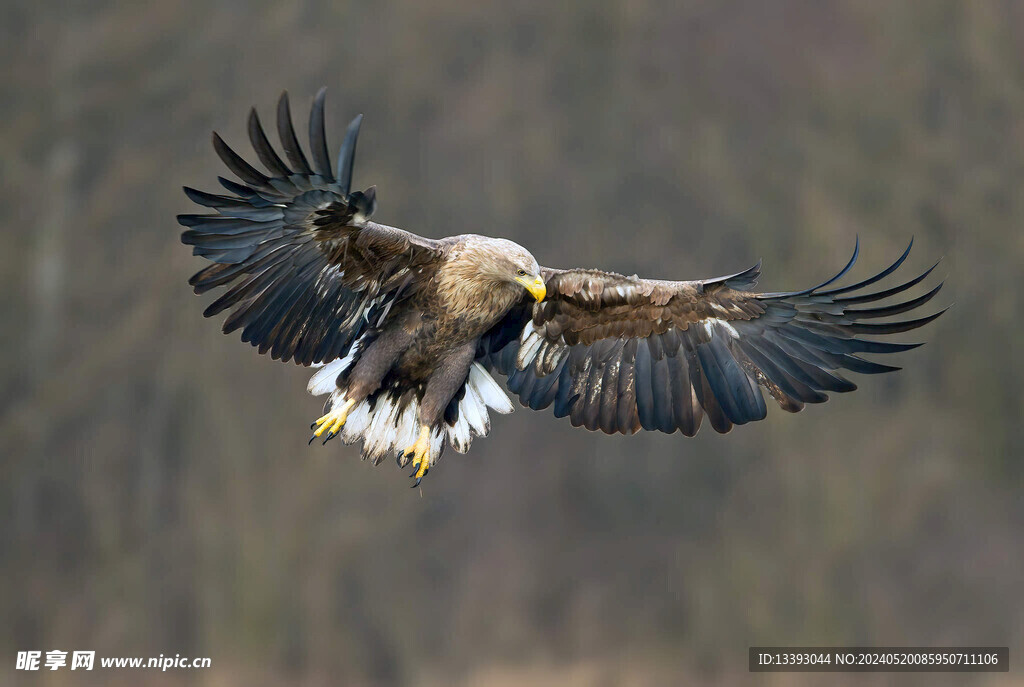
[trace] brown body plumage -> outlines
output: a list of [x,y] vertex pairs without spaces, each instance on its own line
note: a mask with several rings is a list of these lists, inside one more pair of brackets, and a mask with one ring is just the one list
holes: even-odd
[[523,297],[523,287],[509,278],[518,270],[534,276],[540,269],[530,252],[510,241],[475,235],[462,235],[439,242],[437,261],[428,280],[420,280],[419,287],[392,307],[387,318],[376,327],[370,340],[349,373],[346,398],[360,402],[376,391],[390,377],[406,384],[424,385],[420,400],[419,420],[431,426],[441,420],[441,414],[467,378],[480,337],[493,328]]
[[350,188],[359,117],[348,129],[336,172],[327,153],[322,90],[314,101],[310,122],[310,159],[297,144],[286,95],[278,104],[278,132],[288,163],[271,146],[254,110],[249,117],[249,137],[269,176],[246,163],[214,134],[216,152],[243,183],[221,180],[230,196],[185,189],[192,200],[217,212],[211,215],[182,215],[183,241],[214,263],[190,279],[197,293],[224,285],[229,289],[206,309],[206,316],[229,310],[224,332],[242,329],[242,338],[275,358],[322,366],[310,382],[310,392],[330,395],[314,436],[363,442],[363,455],[378,461],[390,453],[417,465],[417,482],[440,455],[446,441],[460,452],[489,429],[488,409],[504,413],[513,408],[489,372],[506,374],[508,389],[534,410],[552,406],[556,415],[588,429],[629,434],[642,429],[695,434],[705,416],[719,433],[767,415],[762,388],[787,412],[827,400],[826,392],[856,389],[838,370],[875,374],[899,369],[861,358],[860,353],[894,353],[917,346],[859,338],[911,330],[939,316],[878,323],[868,321],[908,312],[931,300],[942,284],[909,301],[883,306],[860,307],[901,293],[921,282],[932,270],[898,286],[868,293],[864,289],[894,272],[908,256],[910,246],[886,271],[847,287],[826,288],[849,271],[858,253],[837,276],[809,290],[775,293],[753,292],[760,266],[722,278],[694,281],[649,280],[595,270],[542,268],[527,250],[510,241],[468,234],[436,241],[368,220],[376,208],[375,188],[360,192]]
[[535,260],[525,249],[509,241],[475,235],[457,236],[441,259],[434,278],[403,306],[403,317],[408,324],[400,326],[416,328],[415,343],[399,360],[402,371],[412,377],[425,380],[450,348],[473,344],[496,324],[523,298],[523,287],[491,274],[500,275],[501,263],[512,263],[512,255],[528,265],[532,262],[534,275],[538,269]]

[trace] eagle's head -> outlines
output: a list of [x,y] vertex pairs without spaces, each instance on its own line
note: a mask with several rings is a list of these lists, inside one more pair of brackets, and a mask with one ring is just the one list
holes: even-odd
[[540,267],[537,261],[529,251],[510,240],[479,236],[467,242],[464,255],[470,254],[480,275],[497,286],[505,285],[520,286],[528,292],[539,302],[546,296],[546,285],[540,273]]

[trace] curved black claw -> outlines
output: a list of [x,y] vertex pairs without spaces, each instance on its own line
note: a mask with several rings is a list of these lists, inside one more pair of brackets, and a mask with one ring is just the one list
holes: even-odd
[[322,445],[326,445],[326,443],[335,437],[339,435],[338,434],[333,432],[328,432],[322,442]]
[[423,477],[425,477],[429,472],[429,466],[421,475],[417,477],[419,470],[418,465],[414,471],[408,476],[416,478],[412,487],[413,488],[418,487],[422,481]]
[[[309,438],[308,445],[311,445],[313,442],[317,437],[315,433]],[[315,428],[315,423],[314,426]]]
[[[396,462],[400,468],[404,468],[409,464],[409,460],[413,455],[413,451],[407,451],[403,449],[399,449],[396,456]],[[415,467],[414,472],[410,477],[412,477],[415,473]]]

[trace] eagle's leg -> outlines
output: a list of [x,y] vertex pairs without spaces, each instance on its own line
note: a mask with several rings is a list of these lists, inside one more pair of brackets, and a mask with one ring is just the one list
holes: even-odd
[[412,476],[415,480],[413,487],[418,486],[434,460],[440,456],[440,448],[436,456],[430,455],[431,437],[431,428],[436,427],[443,421],[444,413],[450,401],[465,382],[476,354],[477,342],[473,340],[447,352],[434,369],[427,382],[418,412],[420,431],[417,441],[403,452],[403,457],[411,456],[416,470]]
[[431,466],[430,445],[430,426],[425,424],[421,426],[419,437],[415,443],[403,451],[403,456],[409,456],[412,460],[413,466],[417,468],[412,476],[416,480],[412,486],[415,487],[419,485],[422,479],[426,474]]
[[400,326],[381,333],[361,355],[348,376],[344,389],[345,402],[336,408],[332,406],[331,410],[314,422],[311,428],[315,430],[308,443],[325,434],[323,444],[335,437],[344,425],[352,408],[363,401],[379,388],[385,376],[404,351],[412,342],[412,334],[406,329]]
[[314,422],[312,427],[316,429],[310,439],[309,443],[326,433],[327,435],[324,439],[324,444],[336,435],[345,424],[349,412],[356,403],[355,399],[350,399],[338,406],[333,408],[326,414],[319,418]]

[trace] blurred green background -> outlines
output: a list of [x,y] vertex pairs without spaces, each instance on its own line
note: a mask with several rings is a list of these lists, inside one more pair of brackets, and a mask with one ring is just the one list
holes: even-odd
[[[0,269],[0,469],[0,681],[5,684],[444,685],[888,684],[894,676],[748,675],[748,645],[1010,645],[1012,661],[1024,661],[1024,491],[1020,280],[1024,273],[1024,3],[931,1],[509,2],[151,2],[36,3],[6,0],[0,25]],[[243,127],[251,104],[270,122],[278,93],[287,87],[299,122],[320,85],[329,86],[328,131],[333,152],[351,115],[365,113],[355,184],[379,186],[378,220],[430,236],[472,232],[509,237],[531,248],[541,263],[683,279],[733,273],[764,257],[764,290],[807,287],[836,271],[860,234],[863,254],[854,280],[884,266],[915,236],[905,277],[941,258],[950,313],[915,336],[931,343],[899,358],[903,373],[858,380],[861,390],[792,416],[771,408],[769,420],[722,435],[605,437],[525,409],[500,420],[466,457],[449,451],[418,494],[390,461],[375,469],[343,445],[305,446],[321,403],[304,392],[310,371],[273,362],[204,319],[186,280],[202,263],[180,244],[174,214],[193,211],[180,186],[213,189],[224,170],[208,143],[212,128],[250,157]],[[196,655],[212,657],[210,670],[15,673],[16,650],[95,649],[98,656]],[[901,676],[900,684],[1021,684],[1013,675]]]

